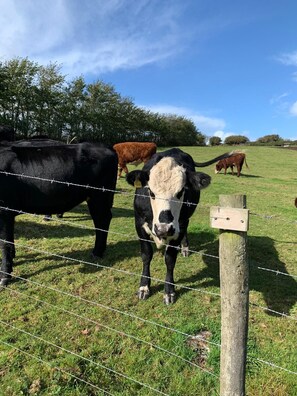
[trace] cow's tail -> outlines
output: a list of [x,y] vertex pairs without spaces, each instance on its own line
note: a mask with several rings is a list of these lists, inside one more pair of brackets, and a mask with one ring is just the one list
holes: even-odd
[[246,156],[245,155],[244,159],[246,167],[249,168],[246,160]]
[[228,158],[233,155],[234,155],[234,152],[232,151],[233,152],[225,153],[206,162],[200,163],[194,162],[196,168],[197,167],[205,167],[210,165],[218,161],[223,159]]

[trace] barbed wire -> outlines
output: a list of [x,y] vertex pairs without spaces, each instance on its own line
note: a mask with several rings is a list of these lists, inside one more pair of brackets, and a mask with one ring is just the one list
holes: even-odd
[[[87,299],[78,295],[73,294],[60,289],[55,288],[51,286],[46,285],[42,283],[34,281],[28,279],[17,275],[11,274],[1,271],[1,272],[5,274],[10,275],[14,278],[27,282],[40,287],[48,289],[66,296],[74,298],[89,304],[94,305],[99,307],[121,315],[126,316],[134,320],[138,320],[144,323],[158,327],[162,329],[176,333],[186,337],[192,337],[192,335],[169,326],[161,324],[157,322],[151,320],[145,319],[132,313],[123,311],[116,308],[111,307],[95,301]],[[216,346],[220,346],[220,344],[211,341],[207,341],[207,342]]]
[[[76,259],[70,257],[57,254],[51,253],[47,251],[37,249],[30,246],[4,240],[0,238],[0,241],[13,245],[21,246],[22,247],[43,254],[50,256],[56,257],[74,262],[81,264],[88,264],[96,267],[103,268],[116,271],[127,275],[140,277],[140,275],[136,273],[131,272],[124,270],[113,268],[106,266],[82,260]],[[148,276],[144,276],[144,277],[164,284],[165,283],[178,287],[180,287],[189,290],[197,291],[205,294],[210,295],[217,297],[220,297],[220,294],[203,290],[202,289],[194,288],[176,283],[169,282],[165,280],[162,280],[158,278]],[[281,316],[285,316],[289,318],[296,319],[293,317],[280,312],[275,311],[273,312]],[[266,307],[262,307],[263,310],[270,311],[270,309]],[[7,275],[11,275],[8,273],[3,272],[5,271],[0,271],[1,272]]]
[[59,367],[55,366],[39,357],[29,353],[28,352],[21,349],[2,340],[0,340],[1,343],[22,353],[46,365],[52,369],[58,370],[59,371],[93,388],[97,390],[102,391],[105,395],[114,396],[114,395],[100,387],[81,378]]
[[18,327],[4,321],[0,319],[0,324],[8,326],[20,332],[40,341],[45,343],[58,349],[62,351],[70,354],[97,366],[106,370],[118,376],[128,380],[148,389],[165,396],[171,396],[167,394],[144,383],[115,370],[107,366],[100,363],[94,361],[75,352],[71,351],[52,342],[44,339],[41,337],[35,335],[23,329],[18,328]]
[[[148,242],[154,245],[154,241],[138,237],[134,235],[130,234],[108,230],[102,229],[95,227],[91,227],[71,222],[64,219],[57,218],[49,220],[59,223],[64,224],[83,229],[95,231],[99,231],[115,235],[119,235],[123,237],[128,240],[131,240],[138,241],[136,240]],[[266,267],[262,267],[260,263],[256,263],[254,264],[251,260],[251,264],[255,266],[260,270],[264,271],[273,272],[277,275],[282,275],[297,278],[297,275],[287,273],[277,270],[270,269]],[[11,211],[15,213],[20,214],[31,216],[38,218],[42,217],[43,215],[31,213],[20,210],[13,209],[6,207],[0,206],[0,210]],[[197,251],[188,248],[188,252],[191,253],[219,260],[219,256],[213,255],[199,251]],[[174,246],[168,245],[162,242],[164,248],[172,247],[180,251],[182,250],[182,246]]]
[[[100,187],[81,184],[71,182],[45,178],[23,174],[14,173],[6,171],[0,171],[0,174],[4,174],[6,176],[12,176],[31,179],[35,180],[48,182],[52,184],[55,183],[65,185],[68,187],[72,186],[73,187],[77,187],[82,188],[91,189],[103,192],[112,192],[116,194],[121,194],[132,197],[136,196],[148,199],[151,197],[149,195],[141,194],[135,192],[131,192],[120,190],[115,190],[103,187],[105,186]],[[172,199],[164,198],[159,196],[155,196],[155,199],[165,201],[175,202],[180,203],[180,201]],[[197,206],[197,203],[193,202],[186,201],[183,203],[189,206]]]
[[[64,184],[64,185],[82,188],[91,189],[104,192],[112,192],[116,194],[122,194],[128,196],[133,196],[131,197],[138,196],[144,198],[150,198],[149,195],[140,194],[136,192],[124,191],[123,189],[119,190],[110,189],[103,187],[105,186],[100,187],[81,184],[71,182],[45,178],[23,174],[21,174],[5,171],[0,171],[0,174],[3,174],[7,176],[14,176],[24,178],[26,178],[53,183]],[[277,217],[277,215],[264,215],[255,213],[250,211],[249,213],[254,216],[257,216],[266,219],[271,219]],[[155,199],[174,202],[181,202],[176,200],[164,198],[159,196],[155,196]],[[187,201],[183,203],[189,206],[197,206],[198,204],[194,202]],[[293,221],[287,221],[290,223],[297,224],[297,220]],[[198,205],[201,207],[201,204]]]
[[[138,278],[142,277],[161,283],[170,285],[184,289],[189,290],[195,291],[214,296],[220,297],[220,294],[212,292],[197,288],[192,287],[177,283],[175,283],[149,276],[143,275],[129,271],[107,266],[102,264],[94,263],[79,259],[71,258],[71,257],[53,253],[35,248],[28,245],[21,244],[17,242],[11,242],[0,238],[0,242],[3,242],[12,245],[19,246],[26,249],[34,251],[38,253],[44,254],[51,257],[54,257],[70,261],[81,264],[88,265],[98,268],[103,268],[112,271],[118,272],[126,275],[133,276]],[[1,269],[0,272],[5,273]]]
[[250,302],[249,304],[254,307],[256,307],[269,312],[275,314],[279,316],[285,317],[289,319],[297,321],[297,317],[290,315],[283,313],[285,312],[280,312],[272,309],[268,307],[264,307],[255,303]]
[[[29,298],[42,303],[69,314],[97,325],[105,328],[118,334],[123,335],[149,346],[176,357],[185,362],[204,371],[209,374],[217,377],[217,375],[186,359],[159,346],[141,339],[129,334],[122,331],[117,330],[111,327],[89,318],[78,314],[74,312],[60,307],[56,305],[27,294],[23,292],[18,291],[10,287],[7,288],[12,292],[23,295],[27,298]],[[75,295],[60,290],[55,288],[54,289],[45,285],[35,282],[16,276],[13,277],[22,279],[30,283],[37,284],[38,286],[42,286],[66,295],[85,301],[85,299]],[[159,327],[178,333],[187,337],[188,339],[194,336],[180,331],[174,328],[170,328],[148,320],[141,318],[140,319],[151,324],[153,323]],[[252,359],[287,372],[293,374],[297,374],[296,372],[287,369],[277,365],[274,363],[263,360],[259,358],[252,357]],[[297,320],[297,318],[272,310],[268,308],[262,307],[256,304],[251,303],[252,306],[263,309],[264,310],[268,310],[279,315]],[[203,339],[203,343],[204,342],[217,347],[221,349],[221,344],[210,341],[206,339]],[[91,301],[93,304],[98,305],[98,303]],[[121,310],[120,313],[127,314]]]
[[[187,338],[191,338],[194,336],[189,334],[170,327],[159,324],[159,323],[144,319],[133,314],[127,313],[101,304],[61,290],[33,281],[17,276],[13,275],[13,277],[20,279],[38,286],[44,287],[59,293],[65,295],[76,298],[85,302],[102,307],[115,312],[126,315],[134,319],[138,319],[144,322],[155,325],[161,328],[172,331],[187,337]],[[23,294],[27,297],[54,307],[60,310],[94,323],[98,325],[119,333],[128,337],[134,338],[138,341],[150,345],[151,343],[130,335],[121,331],[116,330],[91,319],[85,317],[77,314],[71,311],[66,310],[55,305],[39,299],[35,297],[30,296],[25,293],[17,291],[9,287],[8,287],[11,291],[19,294]],[[297,374],[294,372],[270,362],[265,361],[259,358],[252,357],[253,360],[259,361],[270,366],[277,368],[281,370],[286,371],[292,374]],[[289,318],[294,318],[295,321],[297,318],[286,315],[279,312],[262,307],[256,304],[251,303],[252,306],[266,310],[268,310],[279,315]],[[203,338],[203,342],[210,344],[217,347],[221,348],[221,344],[213,342]],[[161,349],[156,345],[152,344],[151,346],[157,349]],[[212,375],[217,377],[215,374],[206,370],[206,372]],[[188,363],[187,359],[177,356]],[[194,363],[190,362],[191,365],[198,366]],[[198,367],[200,370],[201,368],[199,365]],[[171,351],[166,351],[169,352],[171,355]],[[161,348],[164,352],[167,352]]]
[[9,287],[7,288],[14,293],[14,292],[18,294],[23,295],[27,298],[29,298],[41,303],[49,306],[66,313],[75,317],[79,318],[96,325],[105,328],[105,329],[116,333],[119,335],[124,336],[138,342],[145,344],[145,345],[158,350],[174,357],[186,363],[207,373],[216,377],[217,375],[202,367],[179,355],[160,346],[142,339],[138,337],[134,336],[123,331],[117,330],[109,326],[103,324],[97,321],[69,310],[63,308],[56,305],[29,295],[23,292],[17,291]]

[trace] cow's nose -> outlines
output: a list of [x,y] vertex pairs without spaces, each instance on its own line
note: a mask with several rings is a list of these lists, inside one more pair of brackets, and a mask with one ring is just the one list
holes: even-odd
[[160,238],[165,238],[169,236],[173,236],[175,231],[175,230],[172,224],[166,224],[162,223],[164,224],[155,224],[154,227],[154,231],[157,237]]

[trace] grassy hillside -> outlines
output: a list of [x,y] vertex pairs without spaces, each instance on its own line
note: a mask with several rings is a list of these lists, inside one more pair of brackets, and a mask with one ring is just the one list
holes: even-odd
[[[194,252],[188,258],[178,257],[175,273],[178,296],[177,302],[171,306],[164,306],[162,300],[165,266],[162,252],[155,252],[152,264],[152,295],[147,301],[138,301],[135,294],[138,288],[141,263],[139,244],[134,228],[133,207],[133,188],[122,178],[117,185],[107,251],[104,259],[96,261],[90,257],[94,236],[86,205],[81,205],[65,215],[63,221],[43,222],[42,217],[18,216],[16,224],[16,256],[13,281],[0,295],[0,396],[38,395],[81,396],[110,394],[115,395],[153,395],[157,394],[210,396],[219,394],[220,314],[218,244],[218,231],[210,227],[209,213],[211,206],[218,205],[220,194],[246,194],[251,215],[248,236],[250,271],[250,307],[247,380],[247,395],[252,396],[280,396],[297,394],[297,351],[296,347],[297,313],[297,267],[296,263],[297,215],[294,200],[297,195],[297,151],[275,148],[243,147],[249,168],[244,167],[242,177],[214,173],[214,165],[200,170],[213,176],[211,185],[202,192],[199,206],[191,220],[189,228],[190,249]],[[197,161],[202,162],[229,150],[225,147],[203,148],[183,147]]]

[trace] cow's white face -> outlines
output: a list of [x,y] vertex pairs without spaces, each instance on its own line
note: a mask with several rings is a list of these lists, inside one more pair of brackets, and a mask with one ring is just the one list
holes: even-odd
[[184,189],[186,182],[186,169],[180,165],[178,165],[174,159],[170,157],[164,157],[151,169],[148,183],[148,187],[150,192],[150,199],[153,215],[152,229],[151,231],[158,246],[161,242],[166,243],[172,239],[177,239],[180,231],[179,224],[179,218],[184,196]]

